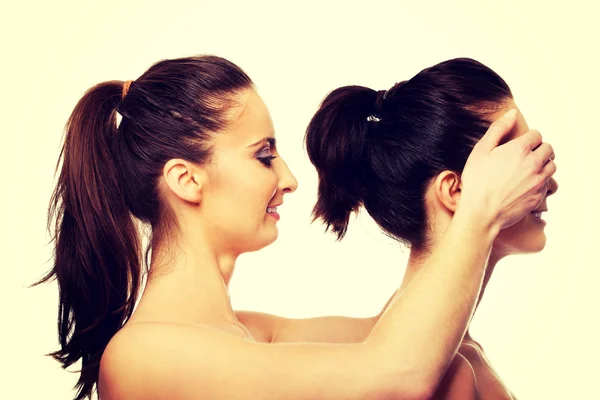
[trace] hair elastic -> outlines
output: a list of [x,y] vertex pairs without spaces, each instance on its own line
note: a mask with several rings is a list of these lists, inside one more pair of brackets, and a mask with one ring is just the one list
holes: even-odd
[[379,122],[381,119],[382,102],[387,96],[389,90],[378,90],[377,93],[374,110],[375,110],[374,114],[370,115],[367,117],[367,121],[372,122]]
[[124,99],[128,92],[131,85],[133,81],[131,80],[126,80],[123,85],[122,96],[122,100]]

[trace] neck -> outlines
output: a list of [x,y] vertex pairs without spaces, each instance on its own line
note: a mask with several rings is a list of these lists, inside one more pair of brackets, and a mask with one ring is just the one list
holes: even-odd
[[[399,292],[402,292],[413,280],[419,272],[426,262],[429,255],[429,250],[411,250],[405,273]],[[486,266],[486,271],[484,275],[484,279],[482,285],[475,308],[474,314],[475,313],[483,297],[486,288],[498,261],[504,256],[492,250]],[[469,330],[470,326],[468,326],[464,338],[466,340],[472,340]]]
[[131,319],[132,321],[155,321],[190,324],[236,324],[237,320],[231,306],[228,290],[228,284],[233,272],[237,254],[216,253],[207,242],[197,235],[181,235],[177,240],[153,246],[149,276],[139,305]]

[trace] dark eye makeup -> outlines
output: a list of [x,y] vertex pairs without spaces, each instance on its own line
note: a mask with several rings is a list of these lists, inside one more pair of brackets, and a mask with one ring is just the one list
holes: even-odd
[[[264,146],[260,150],[255,153],[255,158],[267,167],[270,167],[273,159],[278,158],[271,153],[275,148],[275,137],[267,137],[260,141],[262,142],[266,142]],[[261,143],[257,142],[256,144]]]
[[278,157],[270,155],[269,156],[263,157],[257,157],[258,160],[266,166],[269,167],[271,166],[271,163],[273,159],[277,158]]
[[268,167],[270,167],[273,159],[278,158],[271,153],[271,148],[274,147],[274,140],[269,140],[268,145],[264,147],[256,153],[256,158],[264,165]]

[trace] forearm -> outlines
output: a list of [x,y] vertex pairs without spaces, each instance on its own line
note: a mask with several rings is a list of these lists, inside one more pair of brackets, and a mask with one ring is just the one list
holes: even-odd
[[[442,376],[457,350],[472,315],[482,282],[489,252],[497,231],[490,226],[475,225],[473,216],[464,216],[457,211],[444,237],[440,240],[421,270],[411,283],[401,292],[397,293],[373,329],[366,341],[382,351],[382,356],[386,356],[398,364],[399,372],[413,374],[435,386]],[[398,357],[389,357],[396,353]]]

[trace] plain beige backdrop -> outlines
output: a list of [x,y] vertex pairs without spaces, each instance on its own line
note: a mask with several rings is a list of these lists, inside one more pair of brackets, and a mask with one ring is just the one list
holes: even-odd
[[55,283],[32,289],[25,288],[50,268],[51,249],[45,229],[45,213],[54,182],[54,171],[65,121],[85,89],[101,81],[134,79],[158,59],[202,53],[220,54],[241,66],[252,77],[271,111],[275,123],[279,147],[300,183],[298,192],[285,198],[278,242],[266,249],[240,257],[230,289],[234,308],[257,310],[298,317],[331,314],[365,316],[376,313],[400,282],[408,252],[382,235],[367,217],[361,216],[351,225],[347,239],[337,244],[321,225],[308,223],[316,191],[316,175],[307,158],[302,143],[305,127],[325,93],[341,85],[360,84],[383,90],[424,68],[452,57],[467,56],[485,63],[505,78],[531,127],[539,129],[556,150],[558,194],[549,201],[546,249],[540,254],[510,257],[499,264],[473,325],[473,335],[484,345],[496,369],[519,399],[600,399],[597,377],[600,372],[598,243],[599,113],[598,53],[600,38],[597,2],[578,0],[559,2],[513,0],[501,1],[380,1],[171,1],[32,1],[0,0],[1,71],[1,170],[2,176],[0,262],[1,330],[0,399],[70,399],[75,378],[43,354],[56,349],[57,289]]

